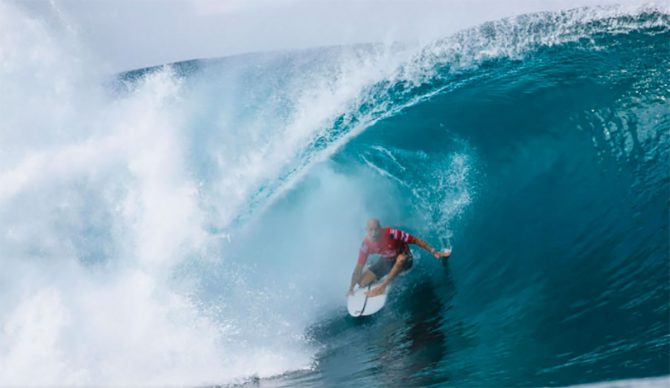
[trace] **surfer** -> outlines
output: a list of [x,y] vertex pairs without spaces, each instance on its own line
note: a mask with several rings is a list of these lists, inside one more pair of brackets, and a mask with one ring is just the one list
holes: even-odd
[[[373,218],[367,221],[366,234],[360,249],[356,266],[353,272],[348,295],[351,295],[356,284],[360,287],[366,287],[371,283],[388,275],[382,283],[366,294],[371,297],[382,294],[386,288],[401,271],[407,270],[413,266],[413,259],[408,244],[415,244],[428,251],[437,259],[450,256],[452,250],[438,251],[423,240],[399,229],[388,227],[381,227],[378,219]],[[369,254],[381,254],[379,260],[362,273],[363,269]]]

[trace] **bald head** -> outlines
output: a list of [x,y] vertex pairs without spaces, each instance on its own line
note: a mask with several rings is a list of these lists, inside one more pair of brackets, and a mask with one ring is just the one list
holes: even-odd
[[370,218],[367,222],[366,232],[368,239],[375,241],[379,240],[381,228],[379,220],[375,218]]

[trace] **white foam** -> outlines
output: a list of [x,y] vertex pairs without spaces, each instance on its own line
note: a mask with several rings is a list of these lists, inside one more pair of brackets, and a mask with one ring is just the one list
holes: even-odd
[[660,376],[662,377],[644,378],[634,379],[618,380],[584,384],[574,385],[571,387],[596,388],[606,387],[611,388],[639,388],[646,387],[650,388],[655,387],[665,387],[670,386],[670,376]]
[[1,62],[0,75],[3,86],[0,131],[4,151],[0,157],[0,221],[5,228],[0,236],[3,270],[0,275],[4,290],[0,299],[0,385],[203,384],[229,382],[255,375],[263,377],[310,366],[310,354],[298,346],[292,348],[270,347],[257,343],[247,346],[234,339],[236,328],[211,317],[191,296],[188,285],[173,278],[175,266],[206,249],[209,237],[203,228],[203,212],[198,201],[197,183],[191,177],[184,152],[184,119],[189,113],[180,106],[181,83],[168,68],[145,77],[129,94],[120,98],[108,95],[103,88],[106,79],[85,69],[96,66],[69,49],[71,35],[53,36],[46,26],[3,3],[0,7]]

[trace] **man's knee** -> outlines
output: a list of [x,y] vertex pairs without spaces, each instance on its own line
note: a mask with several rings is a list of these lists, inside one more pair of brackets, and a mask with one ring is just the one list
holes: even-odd
[[396,260],[399,264],[404,265],[407,259],[407,255],[403,253],[398,255]]
[[365,287],[370,283],[376,280],[376,276],[372,271],[368,270],[367,269],[359,279],[358,283],[359,287]]

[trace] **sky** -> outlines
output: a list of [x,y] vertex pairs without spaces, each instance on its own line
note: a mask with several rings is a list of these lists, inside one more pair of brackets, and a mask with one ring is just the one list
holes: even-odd
[[482,22],[530,12],[565,9],[588,5],[600,5],[616,3],[610,0],[528,0],[506,1],[478,0],[310,0],[195,0],[191,1],[127,0],[108,1],[94,0],[67,0],[33,1],[11,0],[32,16],[63,30],[76,37],[77,41],[111,71],[120,71],[190,59],[217,57],[260,51],[294,49],[354,43],[399,41],[404,42],[429,41]]

